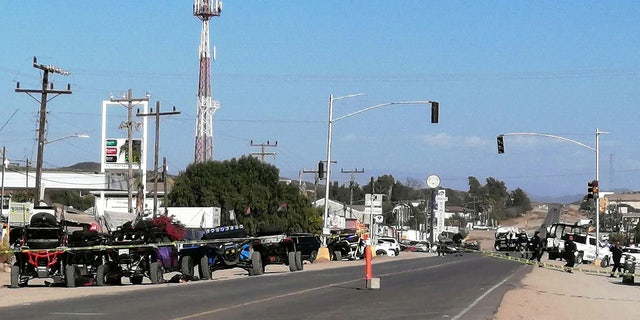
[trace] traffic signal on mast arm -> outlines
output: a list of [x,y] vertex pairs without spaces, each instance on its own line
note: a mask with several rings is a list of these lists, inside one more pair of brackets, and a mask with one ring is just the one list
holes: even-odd
[[324,167],[324,163],[321,161],[319,161],[318,166],[318,179],[323,179],[324,177],[325,172]]
[[504,152],[504,136],[502,135],[498,135],[497,138],[498,155],[499,154],[503,154]]
[[596,180],[594,180],[588,183],[588,193],[587,197],[591,199],[596,197],[599,195],[597,195],[599,191],[598,185],[598,181]]
[[431,123],[438,123],[439,119],[439,102],[431,101]]

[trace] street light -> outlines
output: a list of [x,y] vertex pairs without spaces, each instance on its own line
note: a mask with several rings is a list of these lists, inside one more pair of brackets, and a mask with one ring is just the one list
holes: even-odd
[[[360,110],[334,119],[333,116],[333,101],[364,95],[362,92],[358,94],[354,94],[337,97],[330,95],[329,100],[329,113],[327,146],[326,175],[324,207],[323,222],[323,231],[324,241],[326,245],[326,236],[330,234],[327,224],[328,214],[329,192],[329,187],[331,179],[331,154],[332,132],[332,127],[334,122],[340,120],[374,109],[382,107],[394,105],[417,104],[430,104],[432,107],[432,111],[439,109],[439,103],[435,101],[422,100],[418,101],[392,102],[384,103],[371,106]],[[433,114],[432,116],[432,123],[433,121]]]
[[[599,181],[600,160],[599,159],[599,134],[608,134],[609,132],[598,131],[600,129],[596,129],[595,136],[595,148],[574,140],[559,136],[555,135],[539,133],[512,133],[502,134],[498,136],[498,147],[499,153],[504,153],[504,144],[503,137],[510,135],[518,135],[541,136],[548,137],[565,141],[573,143],[590,150],[595,152],[595,181]],[[600,224],[599,219],[600,212],[599,211],[599,204],[600,202],[599,195],[594,195],[595,201],[596,225],[596,237],[597,241],[600,241],[599,230],[600,229],[599,224]],[[596,246],[596,258],[598,257],[599,251],[599,246]]]
[[59,138],[51,140],[45,140],[44,145],[48,144],[63,140],[71,138],[89,138],[89,135],[83,134],[77,134],[77,133],[72,135]]
[[[36,200],[34,204],[38,206],[43,197],[42,192],[42,185],[41,180],[43,167],[42,169],[42,160],[36,162],[36,178],[35,176],[36,184],[36,191],[35,198]],[[89,136],[85,134],[76,134],[71,135],[51,140],[42,140],[40,149],[41,150],[37,159],[41,159],[44,151],[44,145],[71,138],[89,138]]]

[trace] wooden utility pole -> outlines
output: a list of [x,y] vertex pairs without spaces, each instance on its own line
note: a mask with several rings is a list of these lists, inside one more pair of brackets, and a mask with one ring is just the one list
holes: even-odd
[[[128,109],[127,116],[127,120],[120,125],[120,128],[127,128],[128,149],[127,153],[128,175],[127,179],[128,199],[128,213],[134,213],[132,204],[133,200],[132,190],[133,168],[133,131],[134,127],[138,130],[141,124],[135,123],[132,119],[132,109],[137,103],[147,101],[149,100],[149,94],[143,98],[133,98],[131,89],[129,89],[126,97],[119,99],[110,99],[111,102],[120,104]],[[144,192],[144,185],[147,181],[142,181]],[[138,159],[139,163],[142,164],[142,159]]]
[[355,177],[355,174],[365,173],[364,167],[362,170],[355,169],[353,170],[347,170],[341,169],[341,173],[348,173],[351,175],[350,184],[350,215],[352,219],[353,217],[352,211],[353,203],[353,189]]
[[254,156],[258,156],[259,154],[261,162],[264,162],[264,158],[268,155],[273,156],[277,155],[277,153],[271,152],[266,152],[265,149],[267,147],[277,147],[277,142],[276,140],[275,144],[270,144],[268,140],[265,145],[265,143],[259,144],[254,144],[253,140],[250,141],[250,146],[254,146],[261,147],[261,152],[254,153],[250,153],[250,155]]
[[[168,112],[160,112],[160,103],[158,100],[156,103],[156,108],[155,113],[152,107],[148,113],[140,113],[139,109],[136,115],[142,117],[151,116],[155,116],[155,133],[154,156],[154,194],[153,213],[154,217],[157,216],[157,206],[158,198],[157,200],[158,177],[158,162],[159,150],[160,128],[160,116],[172,115],[176,115],[180,114],[180,111],[176,111],[175,106],[173,107],[172,111]],[[164,189],[164,193],[166,194],[166,189]],[[166,202],[164,207],[166,208]]]
[[[33,67],[44,71],[41,89],[21,89],[19,81],[14,92],[19,92],[26,93],[40,103],[38,131],[38,146],[36,164],[35,193],[34,204],[39,206],[39,203],[42,199],[41,195],[42,191],[41,177],[42,175],[44,145],[46,144],[46,117],[47,113],[46,109],[48,101],[56,97],[61,94],[71,94],[71,88],[69,83],[66,90],[54,90],[53,85],[49,83],[49,73],[54,73],[64,75],[69,75],[70,73],[58,67],[51,65],[42,65],[37,63],[37,58],[33,57]],[[39,101],[32,93],[40,93],[41,97]],[[48,98],[48,94],[55,94],[53,98]]]

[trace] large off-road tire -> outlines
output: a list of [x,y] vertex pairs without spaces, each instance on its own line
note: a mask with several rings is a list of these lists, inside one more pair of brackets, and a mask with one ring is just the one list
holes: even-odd
[[298,271],[302,271],[304,267],[303,268],[302,253],[301,251],[296,251],[295,254],[295,260],[296,268]]
[[22,286],[20,282],[20,267],[16,265],[15,265],[11,267],[10,289],[11,288],[18,288]]
[[627,284],[633,284],[634,282],[634,277],[632,276],[623,276],[622,281],[622,283]]
[[334,254],[333,255],[335,259],[335,261],[341,261],[342,259],[342,252],[338,250],[339,251],[334,251]]
[[106,264],[102,264],[97,267],[96,274],[96,285],[99,286],[104,286],[109,284],[108,280],[110,275],[110,267]]
[[67,265],[65,268],[65,274],[66,286],[70,288],[76,287],[77,285],[77,281],[80,271],[78,267],[73,265]]
[[142,284],[144,278],[145,277],[137,275],[139,276],[131,276],[129,279],[130,283],[134,285],[138,285]]
[[212,273],[209,264],[209,259],[207,255],[203,255],[205,256],[201,257],[200,262],[198,266],[198,268],[200,279],[205,280],[210,280],[212,277]]
[[297,269],[295,261],[295,251],[292,251],[288,253],[288,260],[289,270],[292,271],[296,271]]
[[192,257],[187,255],[181,258],[181,273],[186,276],[191,277],[195,276],[194,275],[194,262]]
[[500,247],[501,248],[499,244],[495,244],[494,247],[495,251],[500,251]]
[[149,276],[152,284],[160,284],[164,282],[164,272],[163,267],[160,262],[151,262],[149,269]]
[[309,259],[308,259],[310,263],[312,263],[316,260],[318,253],[317,251],[312,251],[310,254]]
[[251,267],[248,271],[250,276],[259,275],[263,274],[264,270],[263,266],[262,259],[260,252],[254,251],[251,255]]

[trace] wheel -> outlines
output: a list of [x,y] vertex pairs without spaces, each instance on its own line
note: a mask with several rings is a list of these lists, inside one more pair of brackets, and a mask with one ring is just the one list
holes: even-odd
[[386,256],[387,254],[387,252],[383,250],[379,249],[380,250],[376,250],[376,256]]
[[10,287],[13,288],[17,288],[21,286],[22,286],[20,282],[20,267],[16,265],[15,265],[11,267],[11,272]]
[[582,253],[578,253],[577,257],[576,255],[576,259],[575,263],[578,264],[583,264],[584,260],[583,262],[583,255]]
[[76,266],[72,265],[68,265],[65,267],[65,271],[66,285],[71,288],[77,286],[77,280],[79,273],[79,268]]
[[156,261],[157,262],[152,262],[150,265],[149,271],[149,275],[150,279],[153,284],[160,284],[164,282],[164,271],[162,266],[161,263]]
[[205,256],[201,257],[200,262],[198,268],[200,279],[204,280],[208,280],[212,278],[212,273],[209,264],[209,259],[207,255],[203,255]]
[[316,251],[312,251],[310,254],[309,258],[309,262],[312,263],[316,260],[318,252]]
[[341,251],[334,251],[334,256],[336,261],[341,261],[342,259],[342,255]]
[[295,254],[295,262],[296,268],[298,271],[302,271],[303,270],[303,266],[302,255],[301,251],[296,251]]
[[632,276],[623,276],[622,281],[622,283],[629,284],[633,284],[634,282],[634,277]]
[[108,278],[109,276],[110,269],[108,265],[104,264],[97,266],[96,275],[96,285],[99,286],[104,286],[109,284]]
[[131,276],[129,279],[131,284],[138,285],[142,284],[143,280],[143,276]]
[[601,260],[600,266],[603,268],[605,268],[609,267],[610,263],[609,258],[610,257],[606,256]]
[[260,275],[264,273],[264,270],[261,256],[260,252],[254,251],[251,255],[251,267],[249,270],[249,275],[251,276],[256,275]]
[[295,252],[293,251],[288,253],[288,260],[289,270],[292,271],[296,271],[297,269],[295,261]]
[[194,264],[193,259],[192,257],[187,255],[182,258],[181,263],[181,270],[182,274],[189,277],[193,277],[194,273]]
[[494,247],[495,251],[500,251],[500,245],[499,244],[495,244]]

